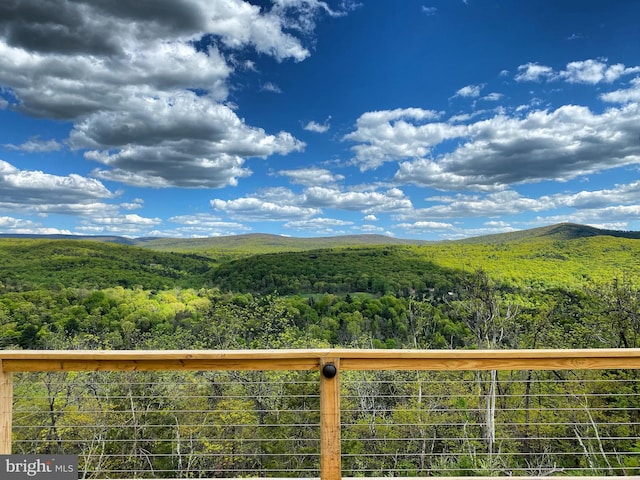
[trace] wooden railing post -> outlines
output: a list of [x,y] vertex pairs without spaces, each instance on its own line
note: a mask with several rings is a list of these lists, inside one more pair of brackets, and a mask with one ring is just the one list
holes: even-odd
[[2,360],[0,360],[0,454],[11,454],[12,444],[12,415],[13,393],[13,377],[11,372],[5,372],[2,367]]
[[320,480],[341,480],[341,476],[340,415],[340,384],[339,380],[340,374],[339,370],[340,366],[339,358],[323,358],[320,362],[320,465]]

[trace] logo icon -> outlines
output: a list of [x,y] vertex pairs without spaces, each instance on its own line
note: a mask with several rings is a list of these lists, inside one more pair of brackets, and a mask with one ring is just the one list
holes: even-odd
[[0,455],[0,477],[4,480],[77,480],[78,476],[78,455]]

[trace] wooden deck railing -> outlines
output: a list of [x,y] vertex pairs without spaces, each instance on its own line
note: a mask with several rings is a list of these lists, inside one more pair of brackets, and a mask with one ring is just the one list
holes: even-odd
[[340,423],[340,372],[351,370],[425,370],[440,371],[463,370],[558,370],[640,369],[640,349],[537,350],[383,350],[317,349],[310,350],[185,351],[0,351],[0,454],[11,454],[12,432],[13,372],[90,371],[263,370],[320,370],[320,471],[322,480],[339,480],[341,476]]

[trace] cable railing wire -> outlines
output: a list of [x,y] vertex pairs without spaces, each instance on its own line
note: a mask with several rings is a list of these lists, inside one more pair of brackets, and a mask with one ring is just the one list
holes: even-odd
[[[341,395],[342,471],[344,476],[517,475],[640,475],[640,394],[636,371],[539,371],[527,379],[527,372],[501,372],[496,377],[475,372],[341,372]],[[260,374],[227,372],[205,375],[195,372],[151,372],[17,374],[14,392],[14,453],[78,453],[83,478],[319,477],[319,413],[318,372]]]

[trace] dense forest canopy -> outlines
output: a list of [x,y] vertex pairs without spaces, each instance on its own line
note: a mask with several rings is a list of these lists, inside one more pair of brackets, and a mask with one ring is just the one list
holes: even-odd
[[[162,348],[242,348],[329,345],[370,347],[479,348],[487,334],[478,329],[497,328],[504,330],[503,345],[484,345],[494,347],[631,347],[637,344],[640,243],[635,232],[611,232],[565,223],[556,226],[461,241],[420,244],[395,240],[384,245],[379,236],[308,239],[248,235],[244,238],[184,240],[154,239],[130,240],[131,245],[117,239],[21,238],[0,238],[0,345],[4,348],[51,348],[72,345],[99,348]],[[486,308],[499,312],[491,321],[504,321],[505,325],[479,326],[476,318]]]

